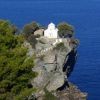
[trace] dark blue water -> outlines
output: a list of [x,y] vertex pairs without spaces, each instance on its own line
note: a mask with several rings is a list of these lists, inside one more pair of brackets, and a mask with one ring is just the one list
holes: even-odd
[[25,24],[34,20],[42,24],[42,25],[46,25],[51,21],[57,24],[58,23],[62,21],[66,21],[71,24],[75,26],[76,30],[76,37],[78,37],[80,41],[80,45],[78,49],[78,60],[73,73],[72,72],[72,76],[70,78],[71,81],[78,85],[79,88],[83,91],[88,92],[88,100],[100,100],[100,0],[0,0],[0,18],[7,19],[8,19],[19,27],[21,27]]

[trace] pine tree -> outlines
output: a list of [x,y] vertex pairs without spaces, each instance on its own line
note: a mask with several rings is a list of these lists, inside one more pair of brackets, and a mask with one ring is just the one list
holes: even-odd
[[27,50],[23,45],[24,39],[23,35],[16,35],[14,34],[14,30],[12,26],[8,21],[0,20],[0,100],[27,100],[28,96],[33,92],[36,90],[32,87],[30,80],[35,77],[36,77],[37,73],[33,72],[32,73],[32,68],[34,65],[34,58],[28,58],[26,54],[27,54]]

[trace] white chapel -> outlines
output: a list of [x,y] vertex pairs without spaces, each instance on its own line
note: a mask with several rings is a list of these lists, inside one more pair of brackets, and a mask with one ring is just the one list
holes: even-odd
[[55,24],[51,23],[47,26],[49,27],[44,31],[44,36],[48,38],[58,38],[58,30],[55,26]]

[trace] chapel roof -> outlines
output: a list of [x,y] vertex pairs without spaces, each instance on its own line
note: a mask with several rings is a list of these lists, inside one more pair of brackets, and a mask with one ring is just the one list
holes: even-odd
[[55,24],[51,22],[48,26],[48,28],[55,28]]

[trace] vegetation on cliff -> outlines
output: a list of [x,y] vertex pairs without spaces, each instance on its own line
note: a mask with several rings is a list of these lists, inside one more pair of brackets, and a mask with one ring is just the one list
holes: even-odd
[[34,32],[39,29],[39,25],[35,22],[30,22],[32,23],[27,24],[24,26],[22,31],[25,38],[33,47],[34,49],[35,47],[35,43],[36,45],[37,41],[34,35]]
[[35,22],[31,22],[31,23],[25,25],[23,29],[23,32],[26,38],[27,37],[28,38],[32,33],[33,35],[35,31],[39,29],[39,25]]
[[32,68],[34,65],[34,58],[31,58],[27,57],[27,50],[23,45],[24,39],[23,35],[15,35],[16,32],[15,27],[12,26],[8,21],[0,20],[0,100],[27,100],[28,96],[35,90],[32,86],[30,82],[32,78],[36,77],[37,74],[34,72],[32,72]]
[[58,32],[60,37],[72,37],[74,32],[74,30],[73,26],[72,26],[69,24],[65,22],[62,22],[57,25],[59,32]]

